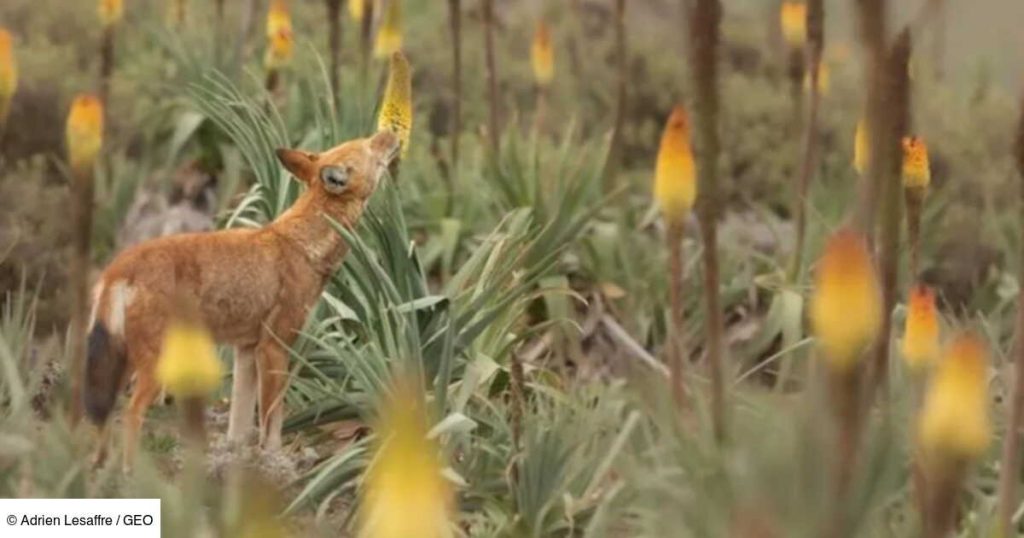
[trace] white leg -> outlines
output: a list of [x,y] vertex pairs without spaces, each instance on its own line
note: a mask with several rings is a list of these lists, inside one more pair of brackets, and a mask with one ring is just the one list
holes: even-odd
[[252,349],[244,350],[236,348],[233,372],[233,380],[228,431],[228,441],[233,444],[243,444],[248,442],[251,438],[254,426],[258,381],[254,353]]

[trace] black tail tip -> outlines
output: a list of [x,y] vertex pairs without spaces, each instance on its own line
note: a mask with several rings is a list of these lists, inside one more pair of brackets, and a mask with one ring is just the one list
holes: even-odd
[[109,332],[101,322],[96,322],[88,336],[86,361],[82,396],[84,409],[87,417],[96,425],[102,425],[107,421],[115,405],[125,366],[125,358],[114,342]]

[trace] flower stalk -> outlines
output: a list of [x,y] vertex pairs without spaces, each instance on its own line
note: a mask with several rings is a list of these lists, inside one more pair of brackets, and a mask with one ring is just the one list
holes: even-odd
[[704,285],[703,293],[705,306],[707,357],[711,383],[711,412],[715,438],[720,442],[725,441],[727,428],[726,421],[723,345],[724,323],[719,289],[720,283],[717,234],[719,210],[718,174],[717,165],[720,152],[719,132],[718,53],[722,7],[719,0],[697,0],[690,15],[689,38],[693,69],[696,130],[699,137],[697,160],[701,198],[698,209],[703,247]]
[[615,57],[617,72],[616,107],[611,141],[603,174],[603,181],[606,191],[610,192],[615,189],[616,178],[620,169],[623,156],[623,140],[628,101],[628,65],[626,34],[626,0],[615,0]]
[[450,214],[454,200],[454,190],[459,181],[460,142],[462,127],[462,17],[461,0],[448,0],[449,12],[449,26],[452,49],[452,82],[454,99],[451,108],[452,112],[450,134],[450,174],[446,175],[448,179],[448,196],[446,214]]
[[685,384],[683,378],[685,361],[688,356],[685,340],[685,314],[683,300],[683,292],[685,281],[684,243],[685,225],[697,196],[697,182],[693,155],[690,141],[689,124],[685,109],[681,106],[676,106],[668,119],[662,137],[655,170],[654,195],[667,229],[666,237],[669,254],[669,282],[671,319],[667,329],[667,361],[669,365],[671,387],[675,403],[681,408],[686,406]]
[[82,415],[82,384],[86,351],[86,332],[89,312],[88,287],[91,253],[92,217],[94,199],[94,170],[103,143],[104,117],[103,104],[97,96],[82,94],[73,100],[66,124],[66,142],[69,166],[71,171],[72,217],[74,225],[73,250],[69,283],[72,294],[72,306],[70,332],[71,346],[71,380],[72,392],[70,414],[72,424],[77,424]]
[[[810,104],[805,128],[803,157],[797,187],[797,196],[793,199],[796,231],[795,244],[789,274],[789,282],[795,282],[799,275],[806,241],[806,218],[809,186],[817,158],[818,134],[818,119],[821,94],[821,63],[824,46],[824,0],[809,0],[805,10],[804,32],[806,36],[806,48],[809,82]],[[783,16],[785,25],[785,11]]]
[[341,47],[343,35],[343,29],[341,12],[342,4],[342,0],[326,0],[327,17],[328,27],[328,43],[330,58],[330,82],[334,100],[337,100],[340,94],[341,52]]
[[[836,455],[834,478],[836,489],[836,506],[842,508],[856,463],[862,424],[861,396],[863,375],[862,360],[879,330],[881,315],[881,295],[873,263],[863,236],[851,230],[843,230],[834,234],[827,242],[824,253],[817,266],[814,294],[810,306],[811,324],[827,368],[827,377],[836,431]],[[838,514],[833,520],[841,528],[845,526],[845,518]]]
[[919,462],[926,482],[923,520],[924,536],[930,538],[946,537],[954,528],[956,523],[956,500],[971,464],[985,453],[991,441],[992,427],[988,411],[988,353],[984,342],[975,334],[963,333],[952,339],[928,387],[918,421],[917,437]]
[[116,28],[123,19],[123,0],[99,0],[98,9],[98,14],[102,27],[102,34],[100,51],[99,98],[109,110],[109,95],[114,61]]
[[499,94],[497,66],[496,62],[495,39],[494,0],[482,0],[485,47],[485,59],[489,109],[488,139],[490,146],[491,158],[497,163],[500,148],[500,141]]
[[[1011,521],[1018,504],[1018,492],[1021,463],[1020,445],[1021,439],[1021,431],[1024,426],[1024,288],[1018,295],[1016,323],[1016,340],[1013,382],[1010,396],[1007,401],[1008,411],[1007,427],[1003,442],[998,495],[998,527],[1004,537],[1011,536]],[[1024,100],[1023,102],[1015,140],[1014,155],[1017,173],[1021,182],[1019,186],[1020,196],[1018,211],[1019,227],[1024,227]],[[1024,244],[1019,254],[1020,272],[1019,281],[1024,282]]]

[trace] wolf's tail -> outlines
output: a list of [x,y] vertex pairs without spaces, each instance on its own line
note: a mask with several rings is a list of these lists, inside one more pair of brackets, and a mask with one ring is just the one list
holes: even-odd
[[126,359],[123,348],[113,337],[102,322],[97,320],[88,336],[87,351],[83,388],[83,402],[86,413],[90,420],[97,425],[103,425],[113,409],[121,386],[126,364]]

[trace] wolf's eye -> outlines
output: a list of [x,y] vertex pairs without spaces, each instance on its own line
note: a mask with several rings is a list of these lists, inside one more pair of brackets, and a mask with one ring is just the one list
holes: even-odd
[[326,166],[321,169],[320,174],[320,178],[327,190],[332,193],[339,193],[344,191],[349,181],[349,171],[346,167],[334,166]]

